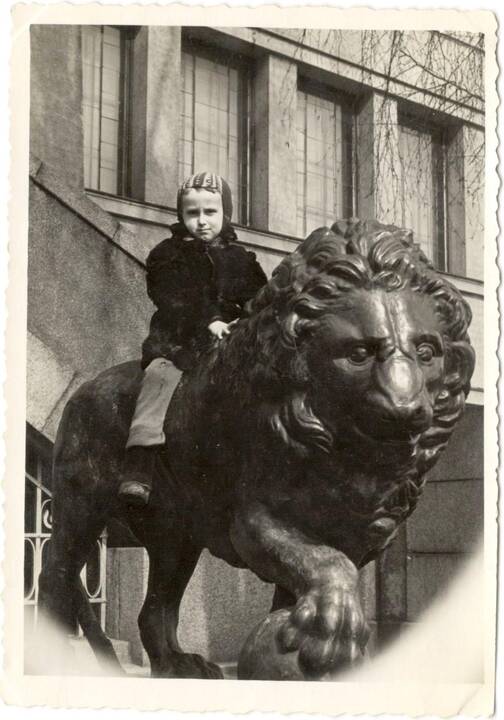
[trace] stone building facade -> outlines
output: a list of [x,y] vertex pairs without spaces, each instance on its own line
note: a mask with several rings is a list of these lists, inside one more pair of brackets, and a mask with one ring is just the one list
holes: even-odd
[[[194,171],[213,169],[230,180],[235,200],[235,221],[241,243],[255,252],[267,273],[313,229],[344,216],[371,218],[411,227],[426,253],[462,292],[473,309],[472,337],[478,359],[467,411],[445,455],[430,477],[418,509],[385,557],[362,572],[362,596],[378,644],[406,624],[419,621],[422,611],[475,547],[482,529],[483,493],[483,322],[484,106],[482,74],[484,51],[478,35],[420,32],[308,30],[292,29],[71,26],[31,26],[30,195],[28,317],[28,363],[25,582],[27,623],[36,621],[37,578],[50,532],[50,455],[61,413],[68,398],[81,384],[111,365],[137,357],[153,309],[145,293],[144,261],[152,247],[169,234],[168,225],[174,221],[176,191],[181,178]],[[233,663],[248,632],[268,611],[273,590],[246,571],[234,570],[204,553],[183,602],[180,637],[184,646],[222,663]],[[133,662],[144,663],[136,623],[147,579],[147,555],[124,532],[112,527],[102,538],[84,573],[89,593],[108,635],[126,643]]]

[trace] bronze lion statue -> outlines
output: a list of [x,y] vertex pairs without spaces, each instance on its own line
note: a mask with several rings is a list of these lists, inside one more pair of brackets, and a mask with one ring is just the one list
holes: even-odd
[[343,221],[314,232],[283,260],[229,337],[202,355],[198,367],[183,376],[170,405],[165,425],[168,446],[158,462],[151,503],[127,516],[116,498],[125,443],[141,379],[139,362],[119,364],[80,388],[65,407],[56,442],[54,461],[53,533],[49,561],[40,578],[40,602],[55,620],[73,629],[77,617],[97,654],[116,662],[112,647],[89,610],[78,577],[92,547],[111,517],[120,517],[148,551],[150,562],[148,591],[138,620],[142,639],[155,677],[220,678],[220,668],[199,656],[183,653],[177,640],[178,611],[182,596],[203,548],[236,567],[246,567],[276,587],[271,615],[250,635],[239,660],[239,678],[325,678],[359,660],[365,648],[368,633],[357,590],[358,571],[392,542],[398,527],[415,508],[428,471],[438,459],[464,409],[475,358],[467,333],[471,318],[470,308],[456,288],[434,270],[407,231],[373,222]]

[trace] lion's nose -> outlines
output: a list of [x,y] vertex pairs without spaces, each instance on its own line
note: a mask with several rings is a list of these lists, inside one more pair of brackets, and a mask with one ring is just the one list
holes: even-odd
[[373,422],[378,423],[386,434],[417,434],[422,432],[429,427],[432,421],[432,410],[429,403],[426,402],[422,396],[418,396],[407,403],[400,404],[392,398],[386,398],[382,395],[376,395],[370,400],[374,406],[374,415]]
[[417,397],[407,404],[396,404],[388,408],[388,414],[386,410],[385,415],[389,414],[389,420],[398,424],[398,426],[415,433],[421,432],[426,429],[430,425],[432,418],[432,410],[424,401],[422,396]]
[[396,425],[399,431],[416,433],[421,432],[429,426],[432,420],[432,409],[425,391],[425,386],[423,374],[414,361],[402,355],[396,355],[379,364],[375,380],[377,393],[376,398],[380,416],[387,423]]

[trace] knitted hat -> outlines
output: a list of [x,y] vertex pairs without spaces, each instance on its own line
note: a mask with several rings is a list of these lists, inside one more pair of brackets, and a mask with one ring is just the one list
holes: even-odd
[[216,174],[207,172],[201,172],[188,177],[180,186],[177,195],[177,213],[179,221],[183,223],[182,214],[182,200],[185,190],[193,189],[205,189],[210,191],[220,193],[222,201],[224,220],[224,225],[230,224],[233,210],[231,189],[228,184],[223,178]]

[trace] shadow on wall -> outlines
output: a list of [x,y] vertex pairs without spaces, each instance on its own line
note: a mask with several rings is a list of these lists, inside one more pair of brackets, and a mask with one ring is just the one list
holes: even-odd
[[186,651],[199,652],[215,662],[235,662],[242,646],[251,631],[269,612],[272,601],[274,586],[261,581],[249,571],[233,568],[204,551],[182,602],[179,641]]

